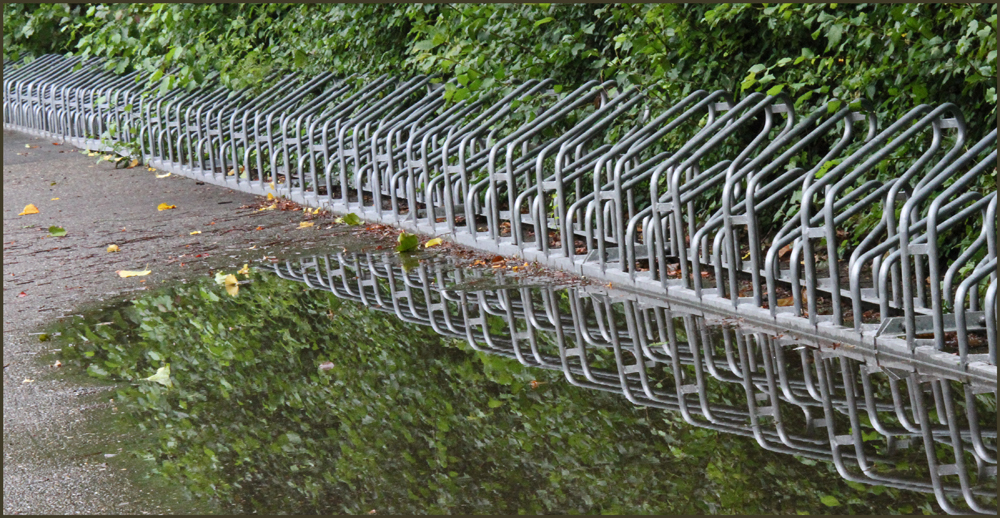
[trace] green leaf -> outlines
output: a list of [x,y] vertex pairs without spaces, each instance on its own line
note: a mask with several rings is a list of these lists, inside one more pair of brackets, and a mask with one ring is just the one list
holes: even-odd
[[297,48],[294,52],[294,66],[297,68],[303,68],[306,63],[307,56],[305,52]]
[[784,88],[785,85],[781,84],[782,85],[777,85],[771,88],[767,91],[767,95],[776,95],[780,93],[781,93]]
[[57,237],[62,237],[66,235],[66,231],[64,228],[56,226],[50,226],[48,230],[49,230],[50,236]]
[[404,231],[405,232],[401,232],[397,240],[399,245],[395,249],[401,253],[409,252],[415,249],[419,246],[419,239],[416,235],[408,233]]
[[821,498],[821,502],[825,505],[829,507],[834,507],[840,505],[838,499],[831,495],[826,495]]
[[834,100],[829,102],[828,107],[828,113],[834,113],[838,110],[839,110],[842,103],[842,101],[838,100]]
[[336,218],[334,223],[342,224],[346,224],[350,226],[356,226],[362,223],[360,217],[353,213],[348,213],[342,217]]
[[170,379],[170,364],[168,363],[164,366],[159,368],[155,374],[143,379],[144,380],[158,383],[172,389],[172,383]]
[[542,25],[553,21],[555,19],[552,17],[546,17],[542,19],[535,22],[534,27],[536,28]]
[[754,64],[749,70],[750,72],[755,74],[763,71],[766,70],[766,66],[762,64]]

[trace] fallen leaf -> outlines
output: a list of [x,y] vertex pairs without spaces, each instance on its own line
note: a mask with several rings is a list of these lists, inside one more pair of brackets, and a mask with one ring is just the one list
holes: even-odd
[[271,201],[275,199],[274,195],[273,194],[269,192],[267,195],[266,199],[269,201]]
[[38,214],[39,212],[38,208],[34,205],[32,204],[28,204],[21,213],[17,214],[20,215],[18,216],[23,215]]
[[174,209],[177,207],[174,205],[169,205],[165,203],[162,203],[157,206],[158,211],[161,211],[170,209]]
[[129,166],[127,167],[129,168],[133,168],[140,164],[138,159],[135,159],[131,161]]
[[224,280],[225,284],[225,288],[228,294],[233,297],[237,296],[239,288],[237,279],[235,275],[229,273]]
[[403,253],[411,251],[419,246],[419,239],[416,235],[408,233],[404,231],[399,234],[397,239],[398,245],[396,248],[397,252]]
[[[169,172],[166,173],[161,175],[159,174],[155,175],[156,178],[165,178],[171,176],[171,173]],[[154,171],[156,170],[154,169],[150,169]]]
[[29,144],[25,144],[26,149],[27,148],[31,148],[32,146]]
[[170,365],[169,363],[164,366],[159,368],[155,374],[147,378],[143,378],[144,380],[158,383],[172,389],[172,383],[170,379]]
[[794,297],[789,296],[791,297],[782,298],[777,300],[777,306],[782,307],[786,307],[795,305],[794,304]]
[[24,384],[31,383],[35,380],[31,379],[25,378],[22,383]]
[[64,228],[56,226],[50,226],[48,230],[51,236],[56,237],[63,237],[66,235],[66,231]]
[[257,210],[259,211],[272,210],[276,209],[277,206],[275,202],[274,204],[271,205]]
[[117,244],[112,244],[107,247],[106,251],[110,253],[113,252],[119,252],[119,248]]
[[24,291],[23,291],[18,294],[18,297],[23,297],[27,296],[26,292]]
[[334,363],[330,362],[324,362],[319,365],[319,370],[324,371],[330,370],[334,368],[335,367]]
[[115,272],[122,278],[125,278],[139,276],[145,276],[150,274],[151,272],[150,270],[136,271],[119,270]]
[[245,275],[245,276],[249,275],[249,268],[247,263],[245,263],[241,269],[237,271],[238,274]]
[[50,201],[56,201],[61,199],[58,197],[54,197],[56,198],[51,198]]
[[258,226],[254,229],[257,230],[262,230],[265,228],[262,226]]
[[152,167],[147,167],[148,171],[152,172],[156,171],[156,169]]
[[351,226],[361,225],[361,221],[360,217],[353,213],[349,213],[344,216],[336,219],[335,218],[335,223],[342,223]]
[[53,142],[52,145],[56,146],[58,145],[62,145],[59,143]]
[[62,365],[61,361],[57,360],[56,360],[52,367],[57,368],[61,367]]
[[315,223],[307,221],[303,221],[302,223],[301,221],[298,228],[304,228],[313,227]]
[[433,238],[425,243],[425,248],[429,248],[435,246],[441,245],[443,241],[441,238]]
[[193,231],[188,235],[194,235],[201,234],[201,231],[195,230],[197,231]]

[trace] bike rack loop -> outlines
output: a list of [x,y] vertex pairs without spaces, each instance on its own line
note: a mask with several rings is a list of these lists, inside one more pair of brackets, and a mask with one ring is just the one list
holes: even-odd
[[[258,96],[211,86],[158,92],[146,86],[146,74],[117,76],[102,69],[103,60],[48,55],[29,62],[4,62],[4,127],[107,152],[133,134],[140,140],[142,158],[153,167],[256,194],[274,193],[301,203],[450,238],[481,250],[515,255],[600,280],[635,294],[738,315],[751,324],[790,331],[800,337],[845,345],[882,363],[934,365],[957,378],[996,382],[996,294],[995,193],[967,190],[996,163],[996,131],[968,147],[965,124],[955,105],[918,106],[898,121],[877,121],[865,103],[830,112],[825,105],[800,121],[786,97],[751,94],[737,102],[724,93],[699,91],[665,108],[655,108],[640,90],[621,90],[612,82],[591,81],[570,92],[555,93],[549,81],[532,81],[473,103],[444,104],[440,79],[422,76],[407,79],[288,75],[268,77],[271,87]],[[868,214],[882,215],[877,226],[844,258],[837,229]],[[980,237],[948,258],[937,241],[952,235],[959,224],[983,227]],[[919,157],[896,156],[905,143],[918,148]],[[867,134],[855,130],[855,123],[867,123]],[[721,190],[721,201],[707,196]]]

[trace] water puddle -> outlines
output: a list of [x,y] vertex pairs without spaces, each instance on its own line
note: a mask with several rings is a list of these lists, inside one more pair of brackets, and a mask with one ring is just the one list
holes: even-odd
[[585,285],[500,274],[503,268],[457,269],[446,256],[415,261],[378,251],[362,253],[346,250],[273,263],[229,279],[207,277],[145,293],[128,302],[87,312],[59,326],[63,363],[79,365],[93,376],[116,382],[120,422],[147,435],[127,453],[145,462],[157,478],[226,513],[360,514],[487,513],[659,513],[992,513],[996,507],[996,389],[868,364],[709,316],[684,313],[664,305],[613,299]]

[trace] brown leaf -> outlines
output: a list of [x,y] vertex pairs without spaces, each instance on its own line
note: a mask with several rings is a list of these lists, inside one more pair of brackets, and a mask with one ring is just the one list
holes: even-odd
[[777,306],[782,307],[786,307],[795,305],[794,304],[794,297],[787,297],[785,298],[781,298],[777,300]]

